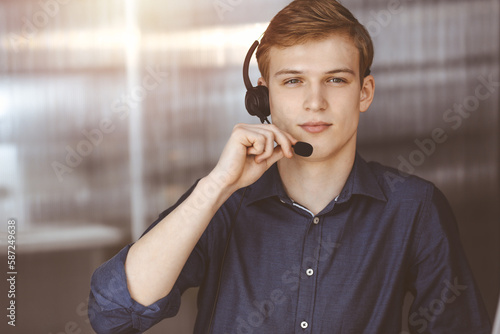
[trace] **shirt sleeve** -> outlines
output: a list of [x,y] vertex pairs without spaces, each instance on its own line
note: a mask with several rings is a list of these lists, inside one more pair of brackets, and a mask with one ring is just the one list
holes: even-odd
[[89,300],[89,318],[94,329],[98,334],[109,333],[141,333],[155,324],[164,318],[174,316],[178,311],[180,304],[180,292],[178,288],[174,287],[168,295],[149,306],[145,306],[132,299],[128,290],[124,265],[125,261],[130,245],[128,245],[112,258],[99,267],[94,273],[91,280],[91,290]]
[[[200,240],[188,259],[180,275],[169,294],[149,306],[145,306],[135,301],[130,295],[127,285],[127,281],[124,267],[126,258],[131,245],[126,246],[117,254],[98,268],[92,276],[88,311],[89,319],[94,330],[99,334],[123,334],[142,333],[163,319],[176,315],[180,307],[181,295],[187,288],[199,285],[204,272],[206,258],[203,253],[203,242]],[[184,200],[194,188],[196,183],[176,204],[161,214],[159,218],[146,230],[145,234]],[[204,232],[202,239],[206,236]]]
[[428,192],[428,199],[422,208],[416,226],[416,235],[409,275],[409,289],[415,297],[409,313],[409,328],[412,333],[425,334],[442,334],[446,333],[461,334],[491,334],[491,326],[480,292],[475,283],[460,241],[457,224],[451,209],[444,195],[437,188],[433,187]]

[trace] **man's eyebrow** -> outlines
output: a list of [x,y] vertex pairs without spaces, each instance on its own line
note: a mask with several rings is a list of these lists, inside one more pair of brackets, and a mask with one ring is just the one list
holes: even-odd
[[[299,75],[304,73],[303,71],[290,69],[282,69],[274,74],[274,78],[275,77],[283,75]],[[325,74],[348,73],[354,75],[355,75],[355,73],[352,69],[348,68],[338,68],[340,69],[335,69],[325,72]]]
[[324,74],[328,74],[345,73],[349,73],[353,75],[356,75],[354,71],[352,69],[348,68],[342,68],[338,69],[335,69],[327,72]]
[[282,75],[288,75],[292,74],[293,75],[301,74],[304,72],[302,71],[290,69],[282,69],[274,74],[275,77]]

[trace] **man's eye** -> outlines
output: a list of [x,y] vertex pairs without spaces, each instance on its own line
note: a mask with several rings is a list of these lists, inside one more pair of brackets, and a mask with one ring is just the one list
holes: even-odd
[[288,84],[296,84],[300,83],[300,80],[298,79],[291,79],[287,80],[283,83]]
[[330,82],[337,83],[345,83],[346,81],[345,79],[339,78],[333,78],[329,79]]

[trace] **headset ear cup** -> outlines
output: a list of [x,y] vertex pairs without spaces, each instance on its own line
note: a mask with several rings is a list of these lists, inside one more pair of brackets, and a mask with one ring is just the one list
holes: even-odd
[[247,110],[250,115],[259,117],[262,122],[270,115],[269,97],[268,88],[265,86],[259,86],[255,87],[252,87],[252,89],[247,91],[245,97],[245,106]]
[[270,114],[269,91],[267,86],[258,86],[254,88],[258,91],[259,91],[259,110],[261,110],[261,114],[265,117],[271,116],[270,115]]
[[249,114],[253,116],[257,116],[258,110],[258,97],[253,90],[247,90],[245,97],[245,106]]

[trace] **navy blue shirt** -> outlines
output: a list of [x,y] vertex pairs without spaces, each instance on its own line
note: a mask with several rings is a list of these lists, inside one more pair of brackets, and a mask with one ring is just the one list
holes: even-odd
[[[401,177],[397,171],[372,162],[367,163],[357,155],[353,167],[341,194],[316,216],[288,197],[283,188],[277,166],[273,166],[253,185],[235,192],[216,213],[192,253],[171,292],[165,297],[146,307],[133,300],[127,289],[124,262],[130,245],[97,269],[92,277],[89,310],[91,323],[97,333],[141,333],[166,317],[174,316],[180,307],[180,295],[188,288],[199,286],[198,314],[194,332],[222,334],[278,333],[402,334],[402,305],[408,290],[414,297],[408,320],[411,333],[489,334],[491,330],[487,314],[463,252],[454,216],[444,196],[433,184],[413,176]],[[190,190],[173,207],[162,213],[152,227],[188,196]]]

